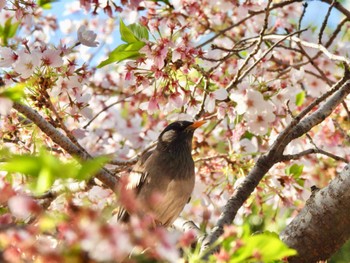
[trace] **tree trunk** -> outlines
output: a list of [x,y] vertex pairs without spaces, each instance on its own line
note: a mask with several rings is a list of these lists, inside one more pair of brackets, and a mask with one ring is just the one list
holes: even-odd
[[315,190],[307,202],[305,206],[298,215],[286,228],[281,234],[281,239],[289,246],[297,250],[299,255],[289,259],[289,262],[308,263],[316,262],[319,260],[326,260],[340,248],[350,237],[350,164],[348,164],[340,174],[326,187],[320,190]]

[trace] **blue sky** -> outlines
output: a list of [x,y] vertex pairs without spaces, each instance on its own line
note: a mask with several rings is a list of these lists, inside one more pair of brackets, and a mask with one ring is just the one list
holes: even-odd
[[[308,8],[304,18],[304,25],[314,24],[319,25],[323,22],[325,16],[328,10],[329,6],[328,4],[318,1],[307,1],[308,5]],[[328,23],[328,26],[333,28],[337,25],[341,18],[341,13],[333,7]]]
[[[322,22],[328,9],[329,5],[325,3],[318,1],[307,1],[308,7],[306,14],[303,21],[303,26],[306,26],[312,23],[313,24],[320,25]],[[58,17],[59,20],[68,18],[77,19],[82,18],[88,19],[92,14],[83,14],[83,12],[80,12],[80,18],[76,15],[64,16],[64,6],[73,2],[74,1],[68,0],[59,0],[52,4],[52,9],[44,12],[53,14]],[[328,24],[331,27],[335,27],[341,18],[340,12],[333,8]],[[101,10],[99,15],[104,15]]]

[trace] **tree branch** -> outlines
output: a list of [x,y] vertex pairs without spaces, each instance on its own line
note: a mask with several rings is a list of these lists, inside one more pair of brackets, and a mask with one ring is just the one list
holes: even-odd
[[329,7],[326,15],[320,29],[318,41],[319,44],[322,44],[322,37],[325,29],[328,22],[329,17],[331,13],[333,7],[335,3],[335,0],[333,0],[330,6]]
[[[25,105],[21,104],[15,101],[12,107],[21,113],[29,119],[39,127],[41,131],[45,133],[51,140],[57,144],[71,155],[76,158],[83,160],[91,159],[92,157],[73,143],[65,136],[48,122],[35,110]],[[107,169],[102,168],[96,176],[100,181],[113,190],[115,189],[118,182],[117,177],[113,176]]]
[[333,154],[318,148],[314,148],[312,149],[308,149],[301,152],[295,154],[283,155],[282,156],[280,159],[280,161],[284,161],[297,160],[305,156],[312,154],[322,154],[331,158],[335,160],[340,161],[346,162],[348,161],[344,158]]
[[[334,1],[335,2],[334,5],[335,8],[342,13],[350,20],[350,11],[346,8],[340,3],[338,1]],[[320,0],[323,2],[327,3],[331,5],[333,3],[333,0]]]
[[[244,22],[257,15],[262,14],[266,12],[266,10],[261,10],[257,11],[251,11],[250,14],[243,19],[236,23],[220,31],[215,35],[196,47],[196,48],[200,48],[208,44],[220,36],[224,34],[228,31],[244,23]],[[278,3],[274,3],[270,8],[270,10],[275,10],[273,9],[281,8],[288,5],[292,4],[296,2],[301,2],[304,0],[286,0],[288,1],[283,1]]]
[[[313,127],[317,125],[330,115],[337,105],[339,105],[350,92],[350,74],[346,64],[344,76],[332,89],[334,93],[328,100],[313,113],[301,120],[312,108],[309,107],[292,120],[291,124],[284,129],[280,134],[270,149],[267,153],[259,157],[255,165],[227,202],[219,219],[216,225],[202,243],[201,250],[202,254],[207,254],[212,252],[207,250],[220,236],[223,232],[223,227],[232,223],[239,209],[249,197],[264,176],[274,164],[282,160],[283,153],[287,145],[293,140],[305,134]],[[340,84],[344,84],[339,88]]]
[[289,246],[297,250],[299,255],[289,259],[288,262],[293,263],[301,263],[316,262],[327,259],[345,243],[350,237],[350,219],[349,215],[350,207],[350,166],[349,163],[335,179],[331,181],[329,185],[321,190],[314,191],[309,199],[306,203],[306,205],[280,235],[281,239]]

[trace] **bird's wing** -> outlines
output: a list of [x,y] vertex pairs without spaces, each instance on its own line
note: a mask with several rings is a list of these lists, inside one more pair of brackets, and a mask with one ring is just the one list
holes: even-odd
[[[149,157],[152,155],[153,151],[148,151],[141,156],[140,159],[135,165],[133,169],[129,175],[129,182],[127,186],[128,189],[135,189],[136,196],[139,193],[141,189],[147,178],[148,174],[145,168],[145,164]],[[118,212],[118,220],[119,220],[123,222],[127,222],[128,221],[130,216],[128,212],[123,207],[119,207]]]
[[137,195],[140,190],[143,184],[146,180],[148,174],[145,168],[145,164],[149,157],[152,155],[153,151],[148,151],[142,155],[140,159],[135,165],[133,169],[129,175],[129,182],[127,186],[128,189],[135,189]]

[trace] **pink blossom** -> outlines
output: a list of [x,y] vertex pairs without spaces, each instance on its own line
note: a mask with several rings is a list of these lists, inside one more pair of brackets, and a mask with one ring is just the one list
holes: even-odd
[[165,64],[165,60],[167,56],[169,47],[171,46],[171,44],[168,39],[161,39],[158,43],[151,45],[150,43],[144,46],[139,52],[145,54],[147,58],[153,60],[154,64],[157,69],[161,69],[163,68]]
[[41,62],[41,55],[38,51],[34,50],[31,54],[29,54],[23,51],[19,53],[19,57],[14,65],[14,70],[21,75],[22,78],[26,78],[30,77],[38,66],[40,66]]
[[[279,92],[271,98],[271,100],[274,104],[278,111],[278,112],[282,112],[286,107],[287,100],[289,103],[288,105],[290,110],[294,110],[296,107],[295,103],[296,101],[296,95],[302,90],[295,88],[297,87],[289,86],[283,89],[279,88]],[[278,84],[280,84],[280,81],[277,81]]]
[[308,76],[310,77],[306,78],[306,82],[305,89],[307,93],[308,94],[313,97],[317,97],[326,92],[328,87],[324,84],[322,80],[313,76]]
[[225,88],[220,88],[213,92],[208,95],[205,101],[205,107],[206,111],[210,113],[214,112],[215,108],[216,99],[217,100],[224,100],[228,97],[228,93]]
[[11,49],[7,47],[0,47],[0,67],[11,67],[13,63],[17,60],[18,57],[16,53]]
[[153,96],[150,100],[149,102],[144,102],[140,104],[140,109],[144,110],[148,110],[146,111],[150,114],[156,113],[155,112],[159,111],[160,108],[157,100],[155,96]]
[[80,80],[78,76],[72,76],[68,78],[66,78],[60,77],[57,81],[55,86],[54,87],[50,92],[52,96],[58,96],[62,94],[64,90],[65,91],[68,91],[73,95],[76,97],[81,97],[80,92],[81,94],[81,88],[83,84]]
[[170,95],[169,99],[171,104],[177,108],[181,108],[184,104],[184,102],[183,98],[180,93],[176,92],[178,93],[174,93]]
[[140,4],[142,1],[143,0],[130,0],[130,8],[134,9],[138,8]]
[[90,30],[88,30],[87,31],[86,26],[83,25],[79,27],[78,32],[78,41],[83,45],[90,47],[97,47],[98,43],[99,44],[96,40],[97,34]]
[[242,138],[244,139],[240,140],[238,144],[235,144],[233,145],[240,148],[235,149],[237,152],[242,153],[256,153],[258,151],[256,139],[254,142],[253,139],[255,138],[254,136],[252,140],[250,140],[246,138]]
[[13,223],[14,220],[12,215],[10,213],[7,213],[0,215],[0,225],[10,224]]
[[244,95],[240,93],[232,93],[229,97],[237,103],[236,110],[238,114],[243,114],[247,112],[253,112],[251,113],[263,111],[265,108],[266,103],[263,96],[260,92],[257,91],[252,89],[248,89]]
[[294,68],[292,68],[290,72],[290,76],[291,82],[295,85],[303,80],[305,76],[305,72],[303,67],[302,67],[298,70]]
[[26,219],[31,215],[37,213],[40,209],[38,204],[31,198],[26,196],[20,195],[16,195],[12,197],[11,197],[8,202],[8,206],[12,214],[16,217],[20,219]]
[[180,237],[179,242],[180,243],[182,247],[187,247],[194,243],[196,240],[196,235],[195,231],[191,229],[192,230],[187,231]]
[[6,0],[0,0],[0,11],[4,8],[6,4]]
[[55,67],[59,67],[63,65],[63,60],[61,56],[60,55],[60,51],[58,50],[54,50],[50,49],[52,50],[45,50],[42,55],[42,60],[44,65]]
[[113,192],[107,189],[105,189],[99,186],[95,186],[88,192],[88,196],[89,200],[90,200],[100,208],[103,208],[111,202],[111,197],[113,197]]
[[7,98],[0,97],[0,115],[7,115],[9,114],[13,104],[13,101]]
[[246,112],[248,113],[244,115],[244,117],[247,121],[249,131],[257,135],[265,135],[268,131],[270,127],[270,124],[275,120],[275,116],[273,112],[268,110],[264,110],[262,111]]
[[78,139],[81,139],[85,137],[87,132],[85,131],[87,130],[79,129],[74,129],[71,131],[74,137]]
[[158,229],[158,235],[160,236],[161,240],[160,239],[161,242],[157,244],[156,248],[156,252],[162,257],[160,258],[166,259],[167,262],[172,262],[174,263],[179,262],[179,252],[177,248],[176,247],[176,242],[178,238],[178,233],[176,232],[169,232],[163,229]]
[[0,200],[0,205],[3,205],[8,202],[8,201],[11,197],[15,195],[15,192],[12,187],[8,182],[5,182],[1,177],[0,182],[0,193],[1,191]]
[[227,104],[223,102],[221,104],[220,102],[218,106],[217,107],[217,115],[218,119],[223,119],[226,115]]

